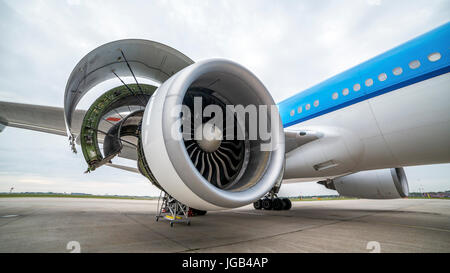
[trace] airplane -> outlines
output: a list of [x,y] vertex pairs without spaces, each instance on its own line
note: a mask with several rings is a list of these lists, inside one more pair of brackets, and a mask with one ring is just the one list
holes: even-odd
[[[345,196],[373,199],[407,198],[409,192],[408,183],[403,166],[450,163],[450,22],[439,27],[294,95],[276,104],[262,82],[251,72],[237,63],[222,59],[212,59],[196,62],[175,49],[154,41],[135,39],[118,40],[100,46],[83,57],[72,71],[66,84],[63,108],[5,102],[0,102],[0,131],[8,126],[67,136],[73,151],[79,146],[88,165],[87,173],[105,165],[141,174],[164,193],[164,204],[170,208],[172,220],[176,220],[181,211],[186,215],[204,214],[208,211],[236,208],[253,203],[254,209],[277,210],[290,210],[292,203],[286,198],[279,198],[277,194],[282,183],[314,181]],[[244,118],[238,119],[235,114],[227,112],[228,106],[269,106],[274,111],[258,112],[260,118],[270,120],[270,142],[260,136],[250,140],[250,127],[263,128],[261,124],[247,120],[244,111]],[[225,112],[233,127],[207,126],[214,115],[192,117],[182,112],[183,106],[191,110],[195,108],[197,97],[204,101],[199,113],[204,113],[209,106],[217,106]],[[76,109],[78,102],[95,86],[114,77],[122,84],[106,91],[86,110]],[[136,160],[137,168],[112,163],[115,156]],[[156,85],[138,83],[138,79],[151,79]],[[123,77],[133,76],[134,81],[125,84]],[[201,127],[199,139],[186,137],[196,135]],[[244,138],[232,138],[240,131]],[[195,125],[187,131],[181,129],[190,125]],[[268,143],[271,149],[265,149]]]

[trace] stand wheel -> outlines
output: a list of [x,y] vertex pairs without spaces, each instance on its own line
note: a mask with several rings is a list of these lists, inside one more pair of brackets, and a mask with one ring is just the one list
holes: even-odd
[[170,222],[170,226],[173,227],[174,225],[174,223],[172,222]]
[[262,202],[261,200],[257,200],[257,201],[253,203],[253,205],[256,210],[260,210],[262,207]]
[[268,199],[263,199],[262,202],[262,207],[266,210],[271,210],[272,208],[272,200]]

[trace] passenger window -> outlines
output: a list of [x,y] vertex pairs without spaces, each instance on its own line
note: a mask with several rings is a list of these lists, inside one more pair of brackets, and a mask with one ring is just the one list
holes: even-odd
[[403,71],[401,67],[398,67],[393,69],[393,74],[396,76],[401,75]]
[[420,62],[417,60],[415,60],[409,63],[409,67],[412,69],[418,69],[416,68],[420,67]]
[[437,52],[430,54],[428,57],[428,59],[430,62],[434,62],[439,60],[440,58],[441,60],[441,54],[438,52]]
[[387,74],[386,73],[382,73],[378,76],[378,80],[381,81],[385,81],[387,78]]

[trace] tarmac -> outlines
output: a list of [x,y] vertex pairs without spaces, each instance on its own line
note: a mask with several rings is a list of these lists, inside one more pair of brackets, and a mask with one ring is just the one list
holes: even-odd
[[371,200],[302,201],[293,203],[292,209],[288,211],[274,211],[254,210],[252,206],[217,212],[209,212],[204,216],[192,217],[190,226],[183,224],[176,224],[172,229],[167,221],[155,222],[157,200],[134,200],[71,198],[0,198],[0,252],[69,252],[76,250],[83,252],[292,252],[300,253],[316,252],[450,252],[450,200],[425,199]]

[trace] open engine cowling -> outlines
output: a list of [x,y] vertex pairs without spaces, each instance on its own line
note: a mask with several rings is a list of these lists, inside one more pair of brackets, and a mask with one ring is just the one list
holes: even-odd
[[[232,208],[250,204],[280,184],[284,169],[284,134],[278,110],[272,98],[262,83],[250,71],[233,62],[214,59],[196,63],[180,52],[168,46],[152,41],[136,39],[126,39],[105,44],[93,50],[80,60],[69,77],[64,96],[64,111],[67,131],[72,148],[76,153],[75,142],[80,144],[88,166],[87,173],[105,165],[111,165],[114,157],[119,156],[137,161],[138,170],[156,186],[189,207],[204,210]],[[192,130],[185,130],[183,108],[195,108],[196,98],[201,98],[205,107],[200,108],[206,112],[209,106],[216,106],[224,111],[226,120],[233,120],[232,126],[216,126],[211,120],[216,118],[216,113],[208,119],[194,117]],[[74,119],[75,110],[81,99],[97,85],[114,78],[118,86],[106,92],[93,102],[83,120]],[[258,114],[258,120],[243,119],[227,112],[230,107],[241,106]],[[150,80],[159,86],[157,90],[152,84],[138,83],[142,79]],[[228,139],[229,134],[243,136],[243,138]],[[257,138],[252,138],[252,128],[258,132]],[[266,125],[260,123],[261,117],[265,117]],[[206,140],[196,137],[206,135]],[[266,106],[267,112],[259,111]],[[127,83],[125,77],[132,77]],[[259,130],[266,126],[268,130]],[[99,145],[103,142],[103,150]]]
[[[195,63],[183,69],[162,84],[151,98],[145,110],[142,125],[142,145],[149,168],[162,188],[179,201],[191,207],[204,210],[213,210],[238,207],[249,204],[262,197],[282,178],[284,166],[284,134],[278,111],[268,111],[264,114],[269,121],[271,150],[264,149],[265,141],[259,138],[249,140],[249,121],[233,123],[236,128],[223,127],[219,129],[215,127],[209,128],[205,119],[200,120],[205,132],[211,131],[214,136],[220,135],[220,138],[213,138],[204,140],[186,139],[185,132],[181,130],[182,118],[181,111],[182,105],[192,108],[193,100],[201,97],[205,112],[208,105],[218,105],[224,110],[230,106],[266,105],[270,107],[276,104],[262,83],[249,71],[240,65],[226,60],[214,59]],[[235,135],[239,130],[246,138],[227,141],[225,136],[232,131]],[[198,130],[193,122],[192,135],[196,134]],[[230,117],[224,114],[224,118],[236,119],[234,115]]]
[[391,169],[385,169],[365,171],[360,172],[325,181],[318,182],[321,184],[327,187],[327,188],[337,190],[341,196],[374,199],[391,199],[407,197],[409,193],[409,188],[407,179],[403,168],[393,168]]

